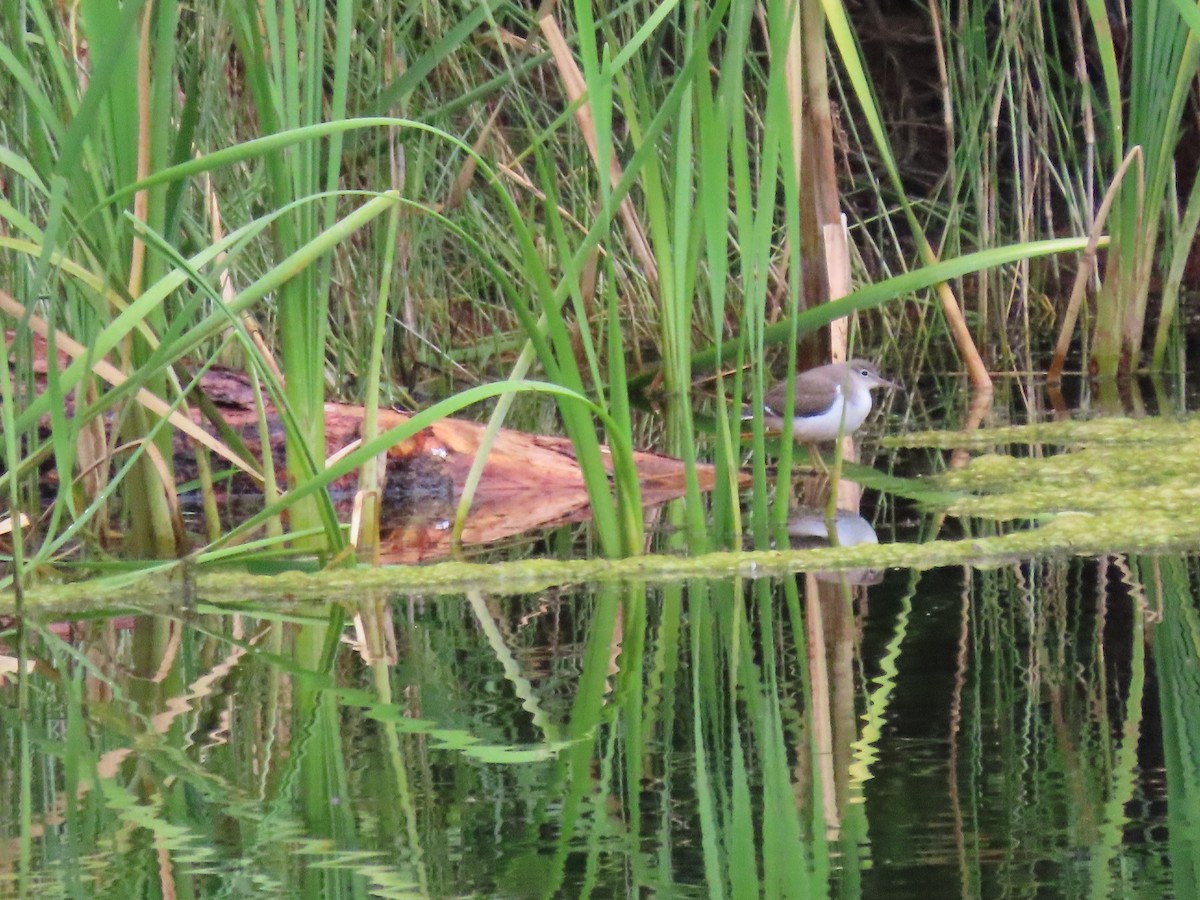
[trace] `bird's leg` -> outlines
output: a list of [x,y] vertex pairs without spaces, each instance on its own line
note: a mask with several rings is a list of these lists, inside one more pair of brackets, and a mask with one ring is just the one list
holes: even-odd
[[812,466],[818,473],[828,476],[829,470],[823,459],[815,442],[806,442],[805,446],[807,448]]

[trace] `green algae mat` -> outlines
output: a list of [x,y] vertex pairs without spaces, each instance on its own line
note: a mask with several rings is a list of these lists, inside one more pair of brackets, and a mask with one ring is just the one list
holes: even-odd
[[[967,538],[793,550],[729,551],[687,557],[648,555],[624,559],[528,559],[486,563],[446,562],[417,566],[341,569],[312,573],[290,572],[265,576],[172,563],[141,572],[83,582],[35,585],[25,596],[31,608],[66,609],[128,602],[141,607],[201,593],[248,601],[317,599],[363,592],[437,592],[480,588],[492,591],[529,591],[557,585],[619,581],[676,581],[699,577],[772,577],[796,572],[896,568],[924,569],[946,565],[986,565],[1038,555],[1092,555],[1118,551],[1163,552],[1200,546],[1200,417],[1176,420],[1111,418],[986,429],[969,433],[929,431],[887,438],[884,446],[970,451],[967,465],[920,479],[897,479],[860,470],[867,484],[913,498],[938,522],[948,516],[963,521]],[[0,596],[0,612],[13,610],[12,593]]]

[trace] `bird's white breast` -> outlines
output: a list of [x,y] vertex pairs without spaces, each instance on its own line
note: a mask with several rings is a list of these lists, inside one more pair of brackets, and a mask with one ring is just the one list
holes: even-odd
[[851,390],[847,392],[841,384],[836,389],[836,398],[827,410],[819,414],[795,418],[793,426],[793,433],[796,440],[804,442],[823,442],[836,440],[839,434],[851,434],[861,426],[869,414],[872,404],[869,390]]

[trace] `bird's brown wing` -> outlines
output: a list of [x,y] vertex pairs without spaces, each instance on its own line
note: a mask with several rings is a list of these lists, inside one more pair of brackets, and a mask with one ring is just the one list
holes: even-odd
[[[796,378],[794,409],[796,416],[805,416],[817,414],[828,408],[834,401],[837,396],[839,388],[836,382],[825,379],[808,379],[801,375]],[[777,414],[782,415],[785,408],[787,393],[787,385],[785,381],[771,389],[764,397],[764,404]]]

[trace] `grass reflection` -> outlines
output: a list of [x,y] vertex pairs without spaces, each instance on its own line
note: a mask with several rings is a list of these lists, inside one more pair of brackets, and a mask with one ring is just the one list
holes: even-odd
[[1100,561],[1038,560],[989,569],[894,573],[872,587],[793,578],[780,581],[696,580],[662,586],[617,584],[509,595],[363,597],[233,613],[210,603],[156,615],[28,625],[27,715],[19,717],[14,683],[0,689],[0,752],[18,764],[0,784],[0,893],[43,892],[98,896],[627,896],[664,893],[717,896],[1024,896],[1033,884],[1055,896],[1088,897],[1154,888],[1187,897],[1196,883],[1196,740],[1188,724],[1199,652],[1194,559],[1110,556]]

